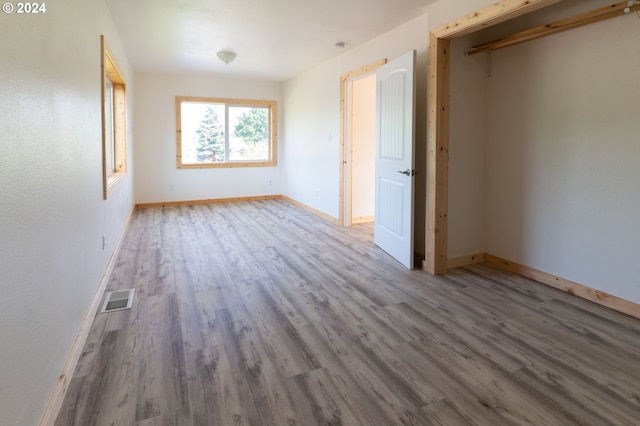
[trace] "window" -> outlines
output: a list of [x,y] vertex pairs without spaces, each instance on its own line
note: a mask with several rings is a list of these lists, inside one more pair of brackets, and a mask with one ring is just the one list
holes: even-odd
[[114,159],[115,161],[115,144],[113,120],[114,112],[114,90],[113,83],[107,79],[106,81],[104,115],[105,139],[106,143],[105,154],[106,159],[105,160],[107,175],[109,176],[113,174],[115,169]]
[[177,168],[242,167],[276,166],[276,101],[223,99],[190,97],[176,97]]
[[103,35],[101,39],[102,59],[102,121],[103,125],[102,132],[103,174],[103,197],[105,201],[111,193],[118,187],[126,175],[126,114],[125,105],[126,85],[122,74],[118,68],[113,55]]

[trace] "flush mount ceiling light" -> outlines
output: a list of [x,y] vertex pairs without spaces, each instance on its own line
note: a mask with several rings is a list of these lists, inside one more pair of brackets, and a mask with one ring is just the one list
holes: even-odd
[[221,51],[217,52],[217,57],[223,62],[228,65],[228,63],[232,62],[236,57],[236,53],[229,51]]

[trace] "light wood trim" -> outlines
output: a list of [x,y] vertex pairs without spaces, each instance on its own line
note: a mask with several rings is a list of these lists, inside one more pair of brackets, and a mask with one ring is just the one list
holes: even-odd
[[321,211],[311,207],[296,200],[283,195],[281,199],[291,204],[301,208],[306,211],[307,211],[332,223],[340,226],[339,219],[329,215]]
[[[123,73],[121,72],[114,55],[109,46],[104,35],[101,35],[101,107],[102,121],[101,125],[102,135],[102,163],[103,185],[103,199],[107,200],[109,195],[113,193],[120,185],[126,176],[127,166],[126,97],[126,84]],[[114,166],[114,173],[108,174],[106,159],[107,145],[107,130],[105,126],[106,111],[105,106],[107,80],[111,81],[113,88],[113,108]]]
[[503,0],[448,23],[431,31],[432,34],[439,38],[457,38],[469,34],[534,11],[562,1],[563,0]]
[[[339,182],[339,224],[342,226],[348,226],[352,225],[351,212],[345,216],[345,206],[349,203],[345,198],[345,169],[347,166],[346,143],[347,137],[346,133],[347,117],[346,119],[347,109],[346,103],[347,91],[347,82],[349,73],[341,76],[340,85],[340,163],[339,167],[340,171]],[[351,182],[349,182],[350,188],[351,186]]]
[[176,167],[179,169],[200,169],[223,168],[237,168],[260,167],[272,167],[278,164],[274,161],[257,161],[253,162],[236,162],[220,163],[198,164],[183,164]]
[[283,199],[283,196],[279,195],[265,195],[263,196],[233,197],[229,198],[206,199],[196,200],[172,201],[145,203],[139,203],[135,205],[136,209],[154,208],[161,207],[169,207],[193,205],[213,204],[224,203],[259,201],[279,199]]
[[375,71],[380,67],[384,65],[388,62],[388,59],[384,58],[379,60],[346,73],[341,76],[341,81],[344,82],[351,79],[367,74],[371,73]]
[[126,91],[124,83],[120,83],[113,86],[114,94],[114,146],[116,154],[114,161],[115,166],[114,171],[117,173],[122,173],[127,171],[126,134]]
[[493,51],[526,42],[596,22],[624,15],[627,7],[632,11],[640,11],[640,4],[629,7],[627,0],[616,4],[611,5],[588,12],[540,26],[489,42],[474,47],[466,54],[471,55],[483,52]]
[[[260,100],[204,97],[183,96],[175,96],[176,126],[176,168],[181,169],[198,169],[221,168],[268,167],[272,167],[277,165],[277,101],[271,100]],[[223,104],[231,106],[242,106],[265,107],[269,108],[270,124],[270,159],[265,161],[252,161],[215,163],[211,164],[183,164],[182,160],[181,139],[182,141],[181,120],[181,102],[190,102],[213,103]]]
[[115,172],[108,176],[107,177],[107,196],[111,194],[124,182],[127,175],[126,172]]
[[449,40],[437,38],[434,34],[430,34],[429,84],[428,97],[427,161],[427,239],[426,270],[433,274],[441,274],[446,272],[447,268],[448,200],[448,156],[449,134],[449,83],[450,79],[449,64]]
[[176,135],[176,168],[180,169],[182,166],[182,148],[181,150],[182,133],[181,124],[182,126],[181,113],[181,107],[182,97],[175,97],[175,115],[176,123],[175,121]]
[[105,77],[109,79],[114,85],[126,85],[125,79],[120,67],[119,67],[114,55],[108,44],[104,35],[102,35],[101,40],[103,52],[102,58],[102,62],[105,74]]
[[266,195],[262,196],[237,197],[225,198],[193,200],[141,203],[135,204],[135,209],[139,209],[165,207],[211,204],[242,202],[272,200],[282,200],[301,208],[334,224],[339,224],[338,219],[289,197],[282,195]]
[[441,274],[447,271],[448,182],[449,111],[450,77],[448,60],[449,40],[475,32],[491,26],[557,3],[562,0],[503,0],[430,31],[430,56],[428,87],[428,116],[427,149],[427,216],[426,245],[427,251],[423,269],[433,274]]
[[584,299],[594,302],[620,312],[634,317],[640,319],[640,305],[618,297],[569,280],[500,257],[487,253],[477,253],[475,254],[448,259],[447,265],[449,269],[469,265],[480,263],[486,263],[516,274],[520,275],[561,290]]
[[536,269],[490,254],[486,254],[487,263],[508,271],[516,273],[523,276],[556,288],[564,291],[568,293],[591,301],[636,318],[640,319],[640,305],[607,293],[592,288]]
[[351,221],[345,217],[344,213],[346,201],[344,191],[345,185],[345,181],[346,135],[346,86],[348,81],[366,74],[373,72],[385,64],[389,61],[385,58],[351,71],[342,75],[340,79],[340,166],[339,201],[339,222],[341,226],[347,226],[351,224]]
[[62,371],[60,375],[41,418],[39,426],[53,426],[55,422],[70,384],[71,379],[75,370],[83,350],[97,311],[100,305],[108,282],[113,270],[125,236],[126,236],[133,214],[133,208],[129,214],[126,226],[121,234],[97,288],[92,301],[84,317]]
[[214,103],[225,104],[233,106],[246,106],[267,107],[271,107],[276,106],[277,102],[272,100],[260,100],[244,99],[224,98],[206,97],[184,96],[176,96],[176,101],[194,102],[209,103]]
[[447,259],[447,268],[452,269],[457,267],[475,264],[482,263],[486,261],[486,253],[478,253],[474,254],[452,258]]
[[353,224],[368,223],[374,222],[375,217],[373,216],[362,216],[354,218],[353,218],[352,222]]

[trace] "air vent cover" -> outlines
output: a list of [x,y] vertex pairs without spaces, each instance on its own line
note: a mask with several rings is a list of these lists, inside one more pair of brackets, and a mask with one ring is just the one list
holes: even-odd
[[131,308],[134,294],[134,289],[128,289],[126,290],[121,290],[109,292],[106,295],[104,303],[102,308],[100,312],[110,312],[118,310],[129,309]]

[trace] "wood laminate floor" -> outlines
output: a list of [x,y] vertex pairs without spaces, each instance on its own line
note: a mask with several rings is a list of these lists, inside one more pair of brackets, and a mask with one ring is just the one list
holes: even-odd
[[347,425],[640,425],[640,321],[532,281],[481,265],[456,269],[436,278],[421,271],[408,271],[373,244],[370,224],[343,229],[282,201],[263,201],[136,210],[108,285],[108,290],[135,288],[134,306],[129,310],[97,315],[55,425]]

